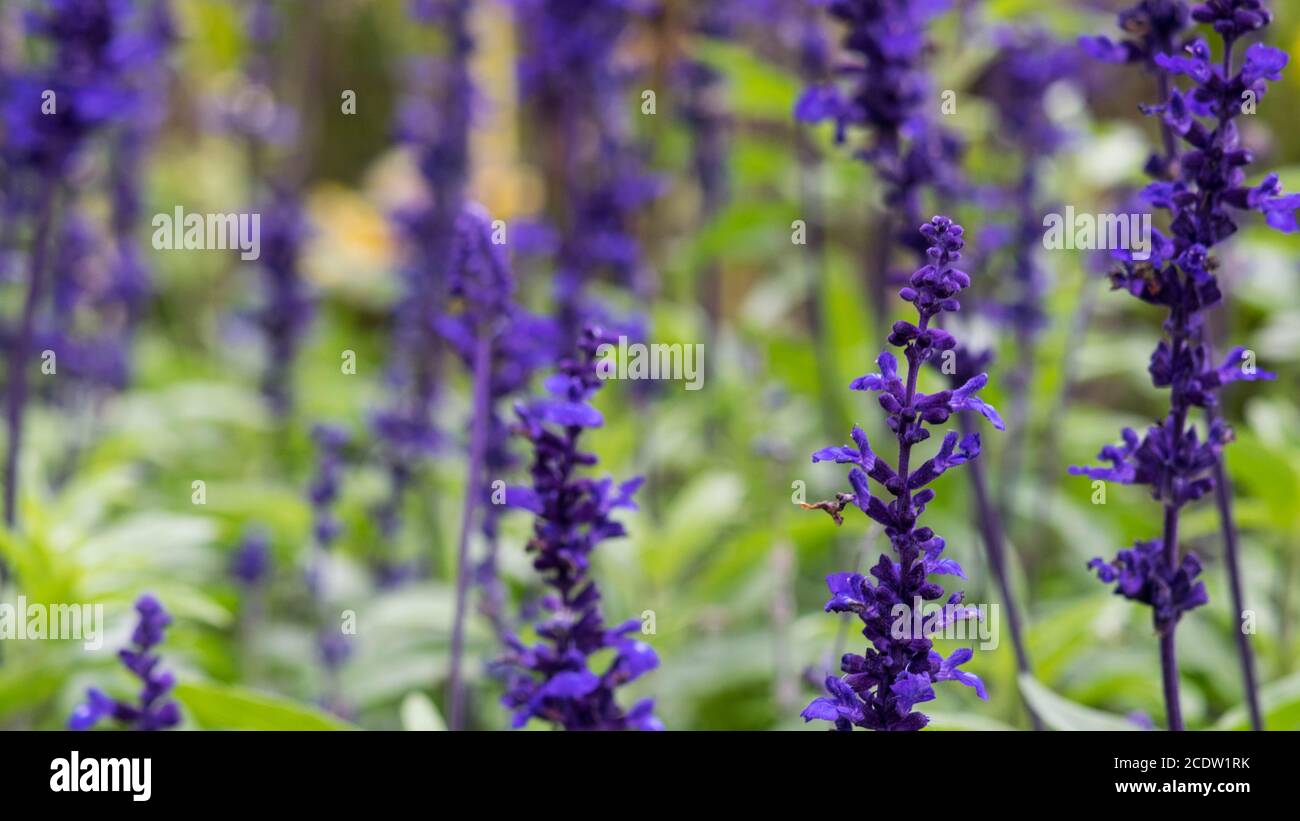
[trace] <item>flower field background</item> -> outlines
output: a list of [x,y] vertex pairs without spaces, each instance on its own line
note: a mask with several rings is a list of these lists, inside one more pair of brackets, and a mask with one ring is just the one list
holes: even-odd
[[[1224,43],[1211,20],[1180,17],[1169,67],[1142,53],[1173,6],[1250,15],[1260,3],[952,2],[291,0],[10,0],[0,7],[0,321],[4,360],[6,523],[0,533],[0,604],[103,605],[102,645],[0,631],[0,728],[365,729],[823,729],[835,719],[878,729],[1165,729],[1169,678],[1156,628],[1178,631],[1174,675],[1186,729],[1250,729],[1238,636],[1250,647],[1264,727],[1300,730],[1300,247],[1286,185],[1300,188],[1299,77],[1300,2],[1273,0],[1269,22],[1241,32],[1232,69],[1255,104],[1229,118],[1208,98]],[[864,592],[845,572],[889,574],[905,542],[920,575],[876,587],[984,608],[986,636],[927,639],[861,703],[839,675],[885,675],[840,656],[864,652]],[[1098,450],[1165,421],[1174,407],[1215,456],[1176,468],[1176,498],[1133,483]],[[1045,215],[1154,213],[1151,263],[1125,249],[1046,248]],[[601,379],[596,346],[620,340],[700,351],[698,378]],[[1200,572],[1118,596],[1138,559],[1110,556],[1166,533],[1172,505],[1178,554],[1199,556]],[[185,215],[260,215],[257,253],[184,236]],[[1211,465],[1228,480],[1244,613],[1236,612],[1216,495]],[[918,439],[911,484],[884,488],[918,414],[936,435]],[[1164,307],[1172,261],[1194,295]],[[1152,352],[1168,333],[1173,347],[1162,388]],[[867,501],[907,508],[906,534]],[[892,367],[916,382],[890,407]],[[1216,355],[1193,366],[1197,341],[1201,332]],[[1200,36],[1214,57],[1181,48]],[[869,46],[844,48],[855,29]]]

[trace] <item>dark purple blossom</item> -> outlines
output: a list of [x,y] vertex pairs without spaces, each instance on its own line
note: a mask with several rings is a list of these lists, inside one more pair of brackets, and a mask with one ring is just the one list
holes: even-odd
[[[532,487],[509,487],[507,504],[534,512],[536,523],[527,549],[535,555],[533,564],[551,591],[540,603],[545,614],[534,630],[541,641],[530,647],[513,635],[507,636],[508,652],[501,662],[509,677],[503,703],[514,711],[513,726],[519,727],[536,717],[569,730],[663,729],[648,698],[625,710],[615,700],[616,689],[658,666],[655,650],[639,638],[640,622],[634,618],[611,629],[605,625],[599,604],[600,594],[590,574],[590,555],[601,541],[625,535],[624,527],[610,516],[616,509],[636,507],[632,498],[642,480],[638,478],[621,483],[579,475],[578,470],[595,465],[598,457],[579,448],[583,430],[603,425],[603,415],[588,403],[603,381],[597,374],[597,350],[610,339],[602,332],[591,327],[584,333],[576,355],[564,360],[545,385],[550,396],[517,405],[518,433],[533,443]],[[613,650],[604,671],[592,670],[591,656],[603,650]]]
[[1271,12],[1265,8],[1261,0],[1209,0],[1192,9],[1191,15],[1194,20],[1200,23],[1210,24],[1226,44],[1231,44],[1244,35],[1267,26],[1272,20]]
[[138,33],[131,31],[134,14],[129,4],[110,0],[51,0],[39,10],[32,9],[25,17],[26,33],[50,44],[49,59],[44,65],[6,77],[4,92],[4,150],[6,162],[14,169],[29,169],[44,177],[59,176],[93,133],[113,123],[130,121],[140,99],[127,81],[129,73],[151,54],[134,46]]
[[160,669],[161,658],[154,650],[163,642],[165,629],[173,621],[159,601],[147,593],[136,600],[135,607],[139,620],[131,638],[132,646],[119,651],[119,658],[130,673],[141,681],[142,687],[137,700],[133,702],[118,701],[97,688],[88,688],[86,701],[74,710],[68,721],[68,729],[87,730],[105,718],[111,718],[132,730],[151,731],[171,728],[180,723],[180,707],[167,697],[176,682],[173,674]]
[[[1212,491],[1217,493],[1230,573],[1236,578],[1235,534],[1221,460],[1223,448],[1233,437],[1217,413],[1217,391],[1234,380],[1272,379],[1273,375],[1254,366],[1253,358],[1242,348],[1233,349],[1221,364],[1215,364],[1204,329],[1206,312],[1222,300],[1213,249],[1237,231],[1242,211],[1258,211],[1275,230],[1294,231],[1300,196],[1283,194],[1277,174],[1268,174],[1257,187],[1246,184],[1246,171],[1254,156],[1241,145],[1236,119],[1246,109],[1245,100],[1262,98],[1288,61],[1287,54],[1258,42],[1249,47],[1239,68],[1233,50],[1239,37],[1267,26],[1272,16],[1257,0],[1213,0],[1190,10],[1194,21],[1211,24],[1223,43],[1221,58],[1213,61],[1208,43],[1198,38],[1172,49],[1172,35],[1159,49],[1149,48],[1143,57],[1158,77],[1161,100],[1142,109],[1161,120],[1167,150],[1146,166],[1154,179],[1142,193],[1147,204],[1168,214],[1168,232],[1155,232],[1151,259],[1135,260],[1131,253],[1118,253],[1113,286],[1166,311],[1164,334],[1149,362],[1153,384],[1170,390],[1168,415],[1141,435],[1126,428],[1122,444],[1104,447],[1099,455],[1110,467],[1073,467],[1070,472],[1105,481],[1147,485],[1164,509],[1163,542],[1140,542],[1110,565],[1097,558],[1091,563],[1104,582],[1117,582],[1119,594],[1152,606],[1160,644],[1169,729],[1182,730],[1175,645],[1175,628],[1182,613],[1207,601],[1203,585],[1191,582],[1201,567],[1193,553],[1180,557],[1178,527],[1181,508]],[[1258,724],[1249,650],[1243,639],[1240,645],[1252,714]],[[1189,423],[1192,409],[1203,408],[1207,422],[1204,435]],[[1234,607],[1241,609],[1239,586],[1234,582]],[[1186,19],[1185,6],[1180,10],[1167,19]],[[1183,76],[1191,80],[1188,88],[1177,87]]]
[[1182,613],[1209,602],[1203,582],[1195,580],[1201,570],[1201,564],[1194,554],[1185,554],[1177,568],[1170,568],[1159,541],[1137,541],[1131,549],[1120,550],[1112,564],[1097,557],[1090,561],[1088,567],[1095,570],[1103,583],[1116,583],[1115,594],[1152,607],[1156,631],[1161,634],[1173,629]]
[[[1256,210],[1265,213],[1272,227],[1291,231],[1300,197],[1283,195],[1276,174],[1269,174],[1258,187],[1245,186],[1245,168],[1253,158],[1240,144],[1235,119],[1241,111],[1242,92],[1248,88],[1262,94],[1286,62],[1286,55],[1263,44],[1252,45],[1243,68],[1232,71],[1231,42],[1238,34],[1225,35],[1225,60],[1210,63],[1208,46],[1202,39],[1189,43],[1182,58],[1160,53],[1153,59],[1157,68],[1171,77],[1185,73],[1195,80],[1190,95],[1171,87],[1167,100],[1146,110],[1159,116],[1188,147],[1174,158],[1178,179],[1152,181],[1143,192],[1148,204],[1169,213],[1171,234],[1156,233],[1152,258],[1141,262],[1122,252],[1112,279],[1114,286],[1167,311],[1166,334],[1151,357],[1149,371],[1156,386],[1170,388],[1170,414],[1142,436],[1126,429],[1123,445],[1105,447],[1099,457],[1112,463],[1111,468],[1071,468],[1072,472],[1097,479],[1149,485],[1155,498],[1176,509],[1201,497],[1213,487],[1209,474],[1231,433],[1216,418],[1204,440],[1185,425],[1191,408],[1215,409],[1218,390],[1230,382],[1274,378],[1272,373],[1256,368],[1243,348],[1234,348],[1220,364],[1214,364],[1203,334],[1204,313],[1222,300],[1210,250],[1237,231],[1237,211]],[[1215,3],[1194,9],[1198,21],[1223,20],[1226,7],[1240,8],[1244,19],[1224,31],[1255,30],[1270,19],[1258,2]]]
[[[861,427],[852,429],[853,445],[826,448],[813,454],[812,462],[830,461],[851,465],[848,477],[851,490],[807,507],[825,510],[840,524],[844,508],[851,504],[885,528],[896,557],[881,556],[868,577],[855,573],[836,573],[826,579],[831,595],[826,611],[855,613],[864,623],[863,634],[873,644],[864,655],[845,654],[841,663],[844,678],[827,678],[828,695],[814,700],[802,713],[805,720],[831,720],[837,729],[918,730],[928,724],[928,716],[912,708],[935,698],[932,684],[950,679],[974,688],[982,698],[988,697],[980,678],[959,668],[973,656],[969,649],[958,649],[947,660],[934,651],[929,635],[948,620],[970,617],[960,592],[947,597],[944,610],[924,621],[921,636],[895,630],[900,610],[909,614],[917,603],[944,599],[944,587],[928,578],[934,573],[966,577],[957,562],[942,557],[945,540],[917,521],[936,494],[930,485],[944,473],[979,456],[980,435],[948,432],[934,456],[912,468],[912,446],[931,438],[927,425],[943,424],[954,414],[965,411],[982,414],[1001,430],[1002,424],[995,410],[977,396],[987,380],[985,373],[973,374],[960,387],[927,394],[916,390],[921,366],[957,345],[951,334],[929,324],[941,313],[959,311],[958,294],[970,284],[970,276],[956,267],[965,244],[963,228],[938,215],[919,229],[927,241],[927,264],[916,271],[899,295],[917,308],[917,322],[896,322],[888,343],[903,349],[908,371],[900,376],[896,358],[886,350],[876,361],[881,371],[855,379],[850,389],[875,392],[899,448],[894,465],[874,451]],[[889,502],[871,492],[872,480],[894,498]]]

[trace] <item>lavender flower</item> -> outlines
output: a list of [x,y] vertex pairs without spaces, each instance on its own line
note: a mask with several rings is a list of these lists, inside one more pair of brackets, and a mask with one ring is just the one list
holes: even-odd
[[[4,121],[6,159],[18,167],[34,170],[49,179],[60,175],[92,134],[114,121],[129,119],[137,101],[124,79],[135,55],[119,47],[128,30],[131,13],[129,6],[107,0],[51,0],[42,11],[32,11],[25,19],[28,34],[48,42],[51,48],[48,64],[8,78]],[[47,98],[45,91],[54,91],[54,98]]]
[[[814,699],[802,713],[805,720],[828,720],[838,729],[919,730],[930,720],[914,706],[934,698],[933,683],[952,679],[975,689],[982,699],[988,697],[981,679],[959,668],[972,657],[972,650],[961,648],[944,660],[926,635],[949,620],[969,617],[969,611],[960,607],[963,593],[949,595],[944,611],[926,621],[922,634],[896,638],[897,606],[909,613],[921,602],[943,598],[943,587],[927,578],[932,574],[966,576],[955,560],[941,558],[946,543],[929,528],[917,521],[936,493],[929,485],[947,471],[979,456],[980,436],[948,432],[934,457],[912,467],[912,448],[932,435],[926,426],[941,424],[958,412],[978,412],[1002,430],[1002,422],[994,409],[977,396],[988,380],[981,372],[959,387],[928,394],[916,391],[921,365],[957,345],[955,337],[929,323],[943,313],[959,311],[958,294],[971,283],[968,274],[955,267],[965,243],[962,227],[939,215],[919,229],[928,242],[928,263],[914,273],[899,295],[917,308],[918,322],[896,321],[888,342],[904,351],[908,371],[901,377],[895,357],[886,350],[876,359],[881,372],[854,379],[850,389],[875,392],[899,446],[895,466],[874,453],[863,429],[854,426],[851,445],[828,447],[813,454],[812,461],[851,465],[848,478],[853,492],[838,493],[835,499],[804,506],[824,510],[840,524],[843,510],[851,504],[885,528],[897,558],[882,555],[871,571],[876,583],[857,573],[836,573],[826,579],[832,596],[826,605],[827,612],[855,612],[864,623],[863,633],[874,645],[863,655],[845,654],[840,665],[845,678],[827,677],[827,696]],[[888,503],[870,493],[870,478],[895,497]]]
[[139,621],[132,635],[132,647],[119,650],[119,657],[124,665],[143,685],[136,702],[118,701],[97,688],[87,689],[87,701],[74,710],[68,721],[68,728],[74,730],[88,730],[102,720],[109,717],[133,730],[148,731],[172,728],[181,722],[179,706],[166,697],[176,682],[173,674],[159,669],[162,658],[153,651],[163,642],[165,629],[173,621],[159,601],[151,595],[145,594],[136,601],[135,608],[139,616]]
[[[618,508],[636,508],[631,498],[643,480],[638,478],[616,485],[611,478],[595,479],[576,475],[580,467],[595,465],[598,457],[580,450],[582,431],[603,425],[603,415],[588,403],[603,381],[597,374],[597,349],[610,340],[600,329],[588,328],[582,335],[577,354],[561,362],[558,372],[545,383],[551,397],[517,405],[518,433],[533,443],[532,487],[509,487],[506,503],[532,511],[537,516],[528,550],[536,554],[533,564],[553,592],[541,601],[547,616],[535,628],[542,641],[530,647],[513,635],[508,637],[509,651],[501,662],[511,673],[503,703],[514,711],[513,726],[520,727],[536,717],[569,730],[663,729],[648,698],[625,710],[617,705],[616,689],[658,666],[658,657],[649,645],[632,635],[641,627],[636,618],[607,629],[599,606],[600,593],[590,574],[590,554],[602,540],[626,535],[622,525],[610,517]],[[591,670],[591,655],[609,648],[613,658],[602,673]]]
[[1151,607],[1157,632],[1172,630],[1183,613],[1208,602],[1208,598],[1203,582],[1195,580],[1201,570],[1200,562],[1194,554],[1185,554],[1177,567],[1171,567],[1165,559],[1159,541],[1137,541],[1132,549],[1120,550],[1113,564],[1096,557],[1087,566],[1095,570],[1103,583],[1116,583],[1116,592],[1125,597]]
[[[1222,449],[1233,437],[1217,413],[1217,392],[1232,381],[1274,378],[1244,361],[1244,349],[1235,348],[1221,364],[1215,364],[1204,332],[1204,312],[1222,300],[1211,250],[1236,231],[1240,211],[1258,210],[1275,230],[1295,232],[1300,195],[1283,195],[1277,174],[1268,174],[1257,187],[1245,185],[1245,169],[1254,157],[1241,146],[1236,123],[1247,91],[1261,99],[1289,60],[1284,52],[1257,42],[1247,49],[1241,68],[1235,68],[1234,47],[1239,37],[1267,26],[1272,16],[1257,0],[1214,0],[1191,10],[1193,20],[1212,24],[1223,43],[1221,62],[1211,62],[1209,45],[1199,38],[1187,43],[1181,54],[1157,53],[1150,60],[1162,77],[1162,101],[1143,108],[1188,147],[1182,153],[1170,152],[1165,162],[1149,164],[1149,170],[1170,172],[1172,179],[1157,179],[1142,192],[1146,203],[1169,214],[1170,236],[1154,230],[1151,259],[1139,262],[1123,251],[1112,279],[1114,286],[1167,311],[1164,333],[1148,366],[1154,385],[1170,389],[1169,414],[1142,436],[1126,428],[1123,444],[1104,447],[1099,455],[1110,467],[1071,467],[1071,473],[1127,484],[1145,484],[1164,509],[1163,542],[1141,542],[1109,563],[1096,559],[1090,565],[1105,583],[1117,582],[1116,593],[1151,606],[1160,644],[1169,729],[1182,730],[1174,633],[1181,614],[1207,601],[1203,586],[1193,581],[1201,565],[1192,553],[1179,559],[1178,528],[1180,509],[1218,487],[1229,563],[1235,566],[1235,531],[1223,503],[1227,490],[1220,462]],[[1188,423],[1193,407],[1206,410],[1207,426],[1203,435]],[[1248,691],[1253,691],[1253,676],[1245,643],[1241,644]],[[1193,80],[1187,92],[1173,86],[1182,74]]]
[[1084,36],[1079,38],[1079,44],[1090,56],[1103,61],[1117,63],[1140,63],[1151,67],[1159,55],[1173,53],[1178,36],[1189,26],[1189,14],[1186,4],[1180,0],[1141,0],[1133,6],[1118,13],[1118,26],[1132,36],[1117,42],[1105,36]]
[[281,21],[272,0],[255,0],[245,8],[245,47],[242,88],[222,113],[222,126],[244,139],[251,175],[255,180],[270,179],[266,193],[254,195],[261,200],[255,212],[261,214],[262,242],[258,265],[263,277],[263,301],[252,317],[264,337],[266,363],[259,387],[275,418],[284,420],[293,408],[292,376],[294,360],[312,316],[312,304],[303,282],[301,266],[302,247],[310,233],[298,183],[301,173],[295,168],[281,168],[272,173],[267,168],[267,146],[288,143],[298,132],[297,112],[277,101],[272,84],[272,56]]

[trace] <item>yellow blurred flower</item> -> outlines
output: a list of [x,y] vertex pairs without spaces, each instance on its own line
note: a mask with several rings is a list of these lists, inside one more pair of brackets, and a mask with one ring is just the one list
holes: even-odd
[[391,228],[384,213],[359,192],[336,183],[328,183],[315,187],[308,196],[307,205],[314,231],[304,253],[304,271],[308,280],[325,289],[371,293],[388,277],[393,264],[394,246]]

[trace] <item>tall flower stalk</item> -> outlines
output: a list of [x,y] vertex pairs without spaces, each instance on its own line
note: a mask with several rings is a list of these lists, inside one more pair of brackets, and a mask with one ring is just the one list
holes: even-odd
[[[851,445],[829,447],[812,454],[812,461],[852,465],[847,478],[852,490],[804,507],[826,510],[840,525],[843,510],[851,504],[885,528],[896,558],[882,555],[870,572],[876,583],[857,573],[837,573],[826,578],[831,594],[826,611],[856,613],[864,624],[863,634],[874,645],[862,655],[847,652],[840,661],[844,677],[827,676],[827,695],[811,701],[801,716],[833,722],[836,729],[919,730],[930,720],[914,706],[936,698],[932,684],[952,679],[975,689],[982,699],[988,697],[980,678],[959,668],[974,655],[969,648],[958,649],[946,659],[934,651],[930,636],[954,620],[972,617],[971,609],[961,605],[963,593],[953,593],[938,613],[922,619],[921,605],[944,597],[944,587],[928,579],[931,574],[966,576],[955,560],[942,558],[945,540],[917,521],[936,494],[929,485],[948,470],[978,457],[981,437],[948,432],[935,455],[914,467],[912,447],[931,438],[927,425],[942,424],[955,414],[974,410],[1001,429],[1003,425],[995,410],[976,395],[987,382],[987,374],[978,374],[955,390],[945,389],[928,395],[917,390],[920,371],[926,362],[956,348],[956,338],[932,324],[942,313],[959,311],[958,294],[971,283],[967,273],[955,267],[965,243],[963,227],[939,215],[919,228],[927,243],[928,263],[916,271],[898,294],[917,308],[917,322],[895,321],[888,342],[903,350],[907,372],[900,376],[896,357],[886,350],[876,359],[881,372],[854,379],[850,389],[875,392],[899,447],[894,466],[874,453],[862,428],[854,426]],[[888,503],[870,492],[872,479],[894,498]]]
[[400,270],[403,290],[393,310],[394,333],[387,373],[389,404],[373,417],[373,430],[381,442],[390,485],[388,497],[377,512],[381,533],[390,540],[398,534],[405,495],[424,460],[438,448],[441,438],[433,419],[442,373],[442,340],[434,325],[445,310],[449,266],[469,168],[469,134],[474,93],[469,73],[469,59],[475,45],[468,29],[469,3],[464,0],[412,2],[411,18],[422,27],[439,26],[444,37],[443,52],[436,58],[412,59],[405,72],[405,87],[395,122],[396,139],[411,150],[424,188],[422,199],[395,215],[404,249]]
[[[603,425],[603,415],[589,403],[603,383],[598,352],[603,344],[616,344],[605,332],[590,326],[582,335],[575,354],[561,361],[558,371],[545,382],[549,397],[517,405],[518,433],[533,444],[532,486],[508,488],[507,503],[530,511],[536,516],[528,550],[535,555],[533,565],[552,592],[541,601],[546,615],[534,628],[541,641],[531,647],[512,634],[502,664],[510,676],[503,703],[513,711],[512,725],[519,728],[535,717],[568,730],[658,730],[663,726],[653,713],[653,699],[643,699],[625,711],[616,700],[617,689],[658,666],[655,650],[635,636],[642,624],[635,618],[609,629],[602,618],[599,589],[590,575],[590,555],[601,541],[626,535],[623,525],[610,517],[619,508],[636,508],[632,498],[642,481],[639,477],[616,485],[612,478],[595,479],[578,474],[581,468],[595,466],[598,457],[579,448],[583,431]],[[592,656],[610,649],[608,665],[601,671],[592,670]]]
[[[27,34],[46,45],[46,61],[26,65],[8,53],[0,54],[0,278],[9,279],[15,267],[25,288],[19,316],[4,327],[6,382],[3,399],[6,439],[3,472],[3,518],[7,528],[17,525],[21,457],[27,409],[32,393],[28,380],[33,351],[48,348],[65,357],[66,373],[117,388],[125,380],[127,331],[103,315],[105,330],[92,342],[81,344],[72,337],[73,329],[54,305],[51,327],[42,327],[41,316],[50,291],[59,299],[59,282],[49,283],[65,243],[61,233],[72,233],[73,225],[60,226],[60,214],[74,202],[83,179],[71,173],[91,141],[118,126],[125,136],[143,129],[156,109],[161,81],[152,85],[153,98],[137,82],[141,76],[161,75],[163,58],[173,40],[166,0],[131,7],[99,0],[52,0],[42,8],[29,10],[20,17]],[[129,312],[140,304],[138,290],[128,283],[139,269],[126,263],[113,267],[113,283],[96,298],[101,307],[120,299]],[[114,207],[113,228],[121,245],[130,244],[128,226],[121,221],[122,187],[114,178],[112,188]],[[11,266],[19,239],[28,236],[26,265]],[[131,158],[138,162],[144,154],[143,141],[123,139],[135,146]],[[0,22],[0,27],[19,26],[17,13]],[[5,562],[0,561],[0,588],[6,576]]]
[[[1175,629],[1183,613],[1207,602],[1199,558],[1178,548],[1181,509],[1226,482],[1220,466],[1223,448],[1233,436],[1217,412],[1219,390],[1231,381],[1269,379],[1274,375],[1255,368],[1252,355],[1235,347],[1219,365],[1214,365],[1204,326],[1205,313],[1221,301],[1213,249],[1237,231],[1238,211],[1260,211],[1274,229],[1294,233],[1300,195],[1283,195],[1277,174],[1268,174],[1257,187],[1244,185],[1252,154],[1241,146],[1236,120],[1244,111],[1243,100],[1262,98],[1289,60],[1284,52],[1257,42],[1246,49],[1240,67],[1235,64],[1239,39],[1269,25],[1272,16],[1259,0],[1212,0],[1191,10],[1192,20],[1211,25],[1222,44],[1220,58],[1214,61],[1207,41],[1195,38],[1176,53],[1156,53],[1151,60],[1161,77],[1162,99],[1143,111],[1158,118],[1186,148],[1166,154],[1167,165],[1154,158],[1148,165],[1158,178],[1142,192],[1146,203],[1169,214],[1169,237],[1155,230],[1149,260],[1139,261],[1126,252],[1112,278],[1114,286],[1167,311],[1164,334],[1148,365],[1154,384],[1171,392],[1169,413],[1142,436],[1126,428],[1122,444],[1104,447],[1100,455],[1111,467],[1071,468],[1071,472],[1102,480],[1147,485],[1164,510],[1161,540],[1139,542],[1109,563],[1099,558],[1090,563],[1105,583],[1117,582],[1116,593],[1151,606],[1159,640],[1168,729],[1182,730]],[[1220,504],[1229,572],[1237,575],[1237,543],[1229,509]],[[1085,38],[1082,45],[1096,56],[1118,60],[1128,50],[1103,38]],[[1248,701],[1254,701],[1254,675],[1248,647],[1242,634],[1239,638]],[[1200,433],[1188,417],[1197,407],[1206,414],[1205,432]],[[1241,616],[1240,582],[1233,579],[1234,608]],[[1193,85],[1185,91],[1176,87],[1177,78],[1186,75]]]
[[462,307],[459,314],[440,323],[445,333],[450,333],[465,353],[472,383],[466,484],[457,554],[456,587],[449,676],[449,727],[454,730],[463,727],[464,693],[462,670],[465,619],[472,577],[469,544],[475,525],[476,508],[484,501],[484,474],[492,415],[493,393],[492,388],[494,351],[503,332],[508,331],[514,283],[502,248],[494,243],[491,221],[482,206],[470,206],[461,214],[449,267],[449,297]]

